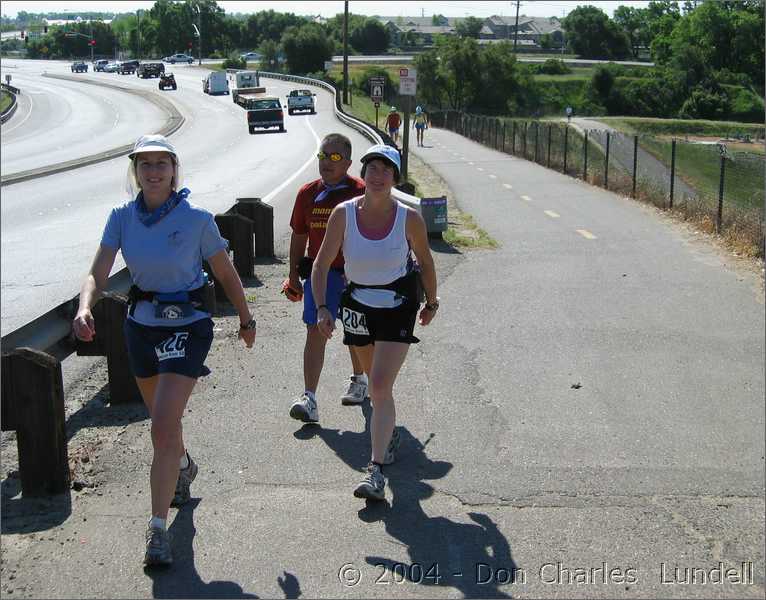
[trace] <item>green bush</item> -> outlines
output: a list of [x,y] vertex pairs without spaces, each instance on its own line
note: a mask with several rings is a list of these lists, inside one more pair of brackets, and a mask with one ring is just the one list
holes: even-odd
[[542,65],[538,65],[536,71],[542,74],[557,75],[568,74],[572,72],[572,69],[567,66],[564,62],[558,59],[547,59]]
[[745,122],[764,123],[764,100],[751,90],[740,86],[723,86],[726,90],[730,99],[730,111],[728,117],[733,120]]
[[239,57],[236,53],[231,53],[228,58],[223,61],[222,66],[223,69],[246,69],[247,65],[246,60]]
[[681,119],[693,119],[724,120],[730,113],[731,109],[728,97],[725,93],[707,89],[698,86],[692,90],[690,96],[683,104],[678,114]]
[[370,92],[368,82],[371,77],[382,77],[385,82],[385,89],[389,91],[394,90],[394,83],[389,73],[384,67],[378,66],[370,66],[361,71],[354,74],[351,79],[351,83],[354,89],[358,90],[361,94],[369,96]]

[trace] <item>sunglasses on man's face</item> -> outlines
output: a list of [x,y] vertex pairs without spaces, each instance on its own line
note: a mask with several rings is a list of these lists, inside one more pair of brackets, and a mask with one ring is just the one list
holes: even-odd
[[328,159],[332,162],[338,162],[344,159],[343,155],[339,153],[335,152],[328,154],[320,150],[317,155],[318,160],[323,160]]

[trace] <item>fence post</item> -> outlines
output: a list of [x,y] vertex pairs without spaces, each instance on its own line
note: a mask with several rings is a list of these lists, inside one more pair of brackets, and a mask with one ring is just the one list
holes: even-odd
[[497,150],[498,148],[498,133],[500,128],[499,125],[499,119],[494,119],[495,125],[495,132],[494,149]]
[[608,189],[608,170],[609,164],[610,142],[610,133],[608,130],[606,133],[606,145],[605,162],[604,185],[605,189]]
[[255,257],[274,257],[273,206],[265,203],[259,198],[237,198],[236,203],[233,208],[237,214],[247,217],[253,221],[253,232],[255,236]]
[[636,196],[637,174],[637,159],[638,141],[638,137],[636,134],[634,137],[634,145],[633,168],[632,195],[634,199]]
[[548,140],[547,161],[547,167],[550,168],[551,152],[552,127],[552,124],[549,123],[548,130]]
[[21,486],[23,496],[36,496],[62,493],[66,491],[70,482],[65,424],[64,397],[61,362],[46,353],[28,348],[17,348],[2,356],[2,397],[3,431],[16,430]]
[[102,341],[107,359],[110,399],[112,405],[142,402],[142,398],[127,359],[127,349],[123,327],[127,317],[128,305],[127,298],[119,294],[106,293],[92,309],[98,332],[105,336]]
[[515,120],[512,123],[512,154],[515,155],[516,153],[516,126],[517,124]]
[[674,195],[674,188],[675,170],[676,148],[676,140],[673,138],[671,146],[671,164],[670,183],[670,187],[669,208],[673,209]]
[[540,125],[539,121],[535,121],[535,151],[534,160],[537,164],[539,161],[539,129]]
[[501,151],[505,153],[506,133],[506,125],[505,121],[503,121],[502,128],[502,134]]
[[564,148],[563,171],[565,175],[567,173],[568,143],[568,125],[565,124],[564,144]]
[[216,214],[214,218],[222,236],[229,241],[229,246],[233,253],[233,263],[240,277],[253,277],[254,271],[253,220],[238,214],[230,214]]
[[527,139],[528,123],[526,120],[524,123],[523,144],[522,156],[526,159],[527,157]]
[[725,154],[721,154],[719,188],[718,206],[716,224],[716,232],[720,234],[722,226],[722,214],[724,191],[725,163],[726,159]]
[[587,182],[587,173],[588,151],[588,130],[585,130],[584,143],[584,161],[583,180]]

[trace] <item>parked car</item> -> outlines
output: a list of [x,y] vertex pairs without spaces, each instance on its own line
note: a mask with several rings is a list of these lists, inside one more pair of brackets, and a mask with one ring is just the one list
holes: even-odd
[[173,73],[161,73],[158,86],[160,90],[164,90],[168,88],[175,90],[177,89],[177,84],[174,77]]
[[140,63],[136,71],[136,76],[142,78],[160,77],[163,72],[164,74],[164,64],[160,62],[149,62],[145,63]]
[[109,61],[105,59],[101,59],[94,61],[93,66],[94,64],[94,72],[103,71],[106,65],[109,64]]
[[120,63],[118,62],[111,62],[104,66],[103,71],[106,72],[118,72],[120,68]]
[[243,59],[247,62],[254,62],[262,60],[262,55],[256,52],[251,51],[240,55],[240,58]]
[[306,89],[300,89],[296,90],[292,90],[287,97],[288,114],[292,115],[296,111],[303,111],[308,110],[311,114],[315,114],[315,102],[314,100],[315,94]]
[[74,72],[78,73],[83,72],[88,72],[88,66],[85,62],[77,61],[79,62],[74,62],[71,66],[71,71]]
[[120,64],[120,68],[119,73],[122,74],[131,74],[135,73],[139,65],[140,64],[138,60],[130,60],[128,61],[124,61]]
[[173,55],[165,57],[161,60],[174,64],[178,62],[185,62],[191,65],[194,61],[194,57],[181,53],[178,53]]

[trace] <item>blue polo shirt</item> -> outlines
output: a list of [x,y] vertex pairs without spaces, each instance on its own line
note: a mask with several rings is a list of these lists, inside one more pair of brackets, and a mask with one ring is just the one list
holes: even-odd
[[[195,290],[204,284],[202,262],[229,246],[222,237],[211,213],[203,208],[193,206],[184,198],[166,215],[158,222],[148,227],[139,220],[136,200],[112,209],[102,236],[101,244],[110,248],[121,251],[134,284],[144,291],[167,293]],[[153,305],[147,301],[139,301],[131,318],[142,325],[157,326],[185,325],[200,319],[210,317],[209,313],[197,311],[191,316],[180,319],[164,319],[155,317]]]

